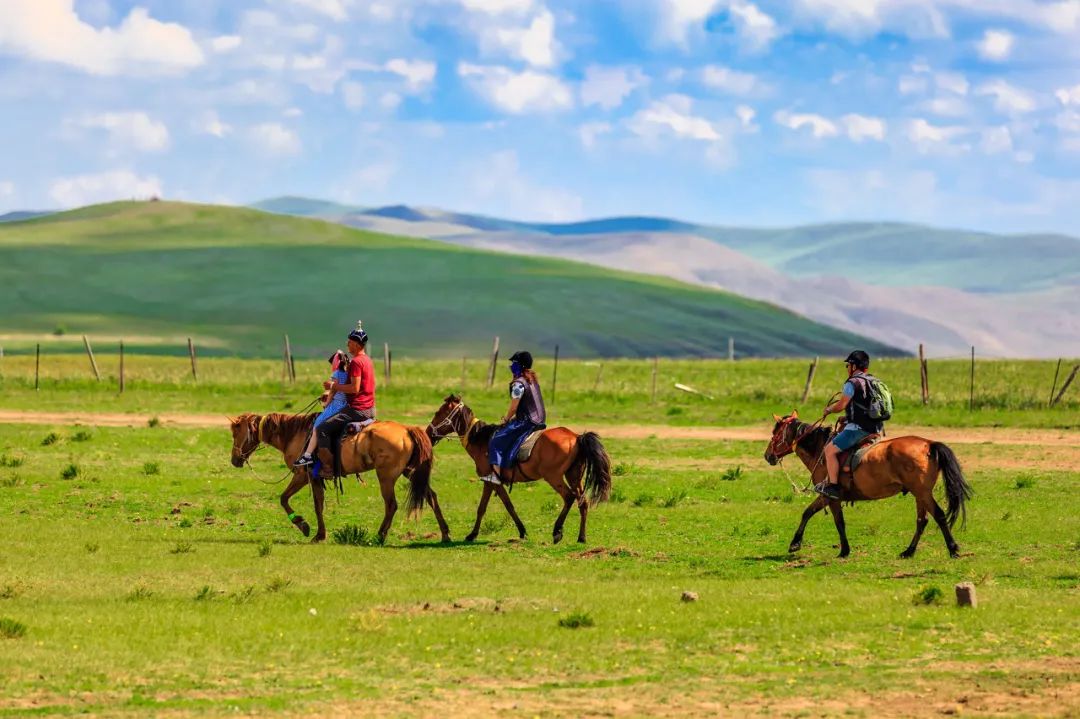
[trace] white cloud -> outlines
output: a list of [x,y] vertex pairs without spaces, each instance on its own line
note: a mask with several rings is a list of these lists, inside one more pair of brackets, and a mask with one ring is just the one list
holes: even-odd
[[751,131],[755,131],[759,128],[753,123],[756,116],[756,110],[750,106],[744,105],[740,105],[736,108],[735,113],[739,120],[741,126],[744,130]]
[[296,6],[327,17],[338,22],[346,21],[348,15],[346,8],[346,4],[341,0],[278,0],[278,2],[282,2]]
[[933,114],[945,117],[961,117],[966,116],[969,112],[969,107],[966,101],[956,96],[950,95],[930,99],[922,103],[920,106],[924,110]]
[[1080,84],[1074,86],[1061,88],[1055,92],[1055,96],[1063,106],[1080,106]]
[[660,26],[661,33],[664,38],[678,44],[685,44],[691,29],[697,27],[703,27],[706,19],[721,7],[723,0],[659,0],[659,7],[661,15]]
[[144,199],[162,195],[162,187],[159,179],[154,176],[140,177],[128,170],[115,170],[101,173],[58,178],[51,183],[49,194],[52,200],[62,207],[68,208],[119,200]]
[[947,21],[936,0],[794,0],[794,13],[796,18],[806,24],[823,27],[827,30],[854,39],[863,39],[875,35],[887,27],[916,38],[937,37],[947,37],[949,33]]
[[287,118],[294,118],[303,116],[303,111],[297,107],[290,107],[285,109],[282,113],[283,116]]
[[936,87],[940,90],[957,95],[963,96],[967,94],[969,89],[969,83],[964,75],[960,73],[946,72],[939,72],[934,75],[935,83]]
[[702,68],[702,81],[708,86],[734,95],[745,96],[751,94],[760,87],[758,79],[755,75],[734,70],[727,67],[715,65],[709,65]]
[[459,0],[460,4],[467,10],[491,15],[512,14],[523,14],[531,10],[534,4],[532,0]]
[[494,26],[480,31],[481,42],[488,47],[498,48],[506,52],[512,57],[523,60],[534,67],[547,68],[554,66],[558,49],[555,37],[555,19],[553,14],[545,8],[524,28]]
[[899,78],[898,85],[899,92],[903,95],[921,94],[927,91],[929,84],[927,77],[916,75],[904,75]]
[[242,38],[237,35],[221,35],[213,38],[210,42],[211,49],[216,53],[228,53],[240,47],[242,43]]
[[398,168],[395,162],[385,160],[361,167],[351,174],[350,183],[354,189],[360,190],[359,195],[363,197],[368,196],[371,191],[378,191],[385,190],[393,177],[397,174]]
[[1002,126],[984,129],[981,134],[980,149],[984,154],[992,155],[1011,152],[1013,149],[1012,135],[1008,127]]
[[137,7],[116,27],[97,28],[81,20],[74,9],[74,0],[5,0],[0,28],[0,52],[36,60],[63,64],[97,75],[135,75],[178,74],[203,64],[205,56],[188,29],[176,23],[164,23],[151,18],[146,9]]
[[500,213],[522,219],[554,222],[578,220],[584,215],[583,202],[579,196],[561,189],[541,186],[533,182],[522,173],[517,153],[509,150],[493,154],[474,171],[471,193],[491,207],[498,207]]
[[341,84],[341,91],[343,100],[346,107],[351,110],[359,110],[364,106],[365,100],[365,91],[364,87],[361,83],[353,81],[349,81]]
[[278,156],[298,155],[302,147],[299,136],[293,131],[278,123],[263,123],[251,127],[248,132],[248,139],[257,149],[268,155]]
[[586,149],[592,149],[595,145],[598,137],[612,132],[612,126],[606,122],[593,122],[581,125],[578,129],[578,133],[582,146]]
[[597,105],[606,110],[611,110],[620,106],[631,93],[648,82],[647,78],[638,67],[607,67],[592,65],[587,68],[580,89],[581,102],[583,106]]
[[491,104],[505,112],[513,114],[523,114],[529,112],[549,112],[563,110],[572,107],[574,100],[570,89],[558,78],[552,75],[531,70],[516,72],[501,66],[481,66],[463,62],[458,64],[458,74]]
[[161,152],[169,147],[169,131],[164,123],[152,119],[145,112],[112,112],[86,115],[72,123],[82,128],[103,130],[107,132],[110,144],[116,149],[132,149],[142,152]]
[[6,180],[4,181],[0,181],[0,198],[4,198],[11,197],[15,192],[15,184],[10,181]]
[[199,120],[195,123],[195,128],[198,132],[220,138],[223,138],[232,132],[232,127],[222,121],[215,111],[209,110],[203,114]]
[[997,62],[1007,60],[1011,53],[1014,45],[1014,37],[1012,33],[1002,30],[987,29],[977,45],[977,50],[980,57],[985,60]]
[[435,63],[421,60],[412,60],[397,58],[389,61],[385,64],[385,69],[405,79],[409,90],[413,92],[421,92],[427,89],[435,80],[437,68]]
[[907,137],[921,154],[934,154],[953,155],[970,150],[970,146],[953,144],[953,141],[970,133],[967,128],[955,126],[934,126],[921,117],[908,122]]
[[797,114],[784,110],[774,113],[774,121],[780,125],[796,131],[808,126],[813,137],[820,139],[838,136],[839,130],[835,123],[821,115],[810,113]]
[[741,41],[744,47],[751,52],[756,52],[764,50],[781,34],[777,24],[773,18],[759,9],[755,4],[746,0],[730,0],[728,9]]
[[392,112],[398,108],[403,100],[402,96],[395,92],[384,92],[379,99],[379,106],[383,109],[389,112]]
[[869,139],[881,141],[885,140],[886,130],[886,123],[882,118],[870,117],[857,114],[847,114],[842,117],[841,121],[849,138],[857,144]]
[[663,135],[670,135],[678,138],[712,142],[720,141],[723,137],[717,126],[705,118],[693,115],[692,99],[682,95],[670,95],[663,99],[653,102],[650,106],[639,111],[630,120],[628,125],[632,132],[650,140]]
[[1012,115],[1028,113],[1034,111],[1037,105],[1033,97],[1025,91],[1010,84],[1003,80],[996,80],[980,85],[976,90],[976,94],[982,96],[991,96],[995,98],[994,107],[999,112]]

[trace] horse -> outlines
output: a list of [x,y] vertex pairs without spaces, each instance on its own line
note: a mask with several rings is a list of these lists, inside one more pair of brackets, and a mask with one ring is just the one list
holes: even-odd
[[[397,479],[404,474],[410,480],[406,508],[409,514],[419,513],[426,501],[433,509],[444,543],[451,541],[449,531],[434,490],[429,487],[433,459],[432,446],[427,434],[420,427],[403,425],[392,421],[377,421],[353,437],[346,438],[341,444],[341,463],[343,472],[349,475],[375,469],[384,503],[384,518],[378,532],[380,543],[384,542],[398,505],[394,490]],[[231,461],[234,467],[243,467],[260,444],[272,446],[283,454],[286,464],[291,467],[301,454],[314,423],[315,414],[294,414],[273,413],[265,415],[246,413],[230,419],[233,442]],[[293,510],[288,500],[306,485],[311,485],[318,528],[312,541],[318,543],[327,539],[323,514],[325,495],[324,481],[312,475],[308,467],[292,468],[292,479],[280,496],[280,502],[289,519],[306,537],[310,535],[310,524]]]
[[[564,426],[544,430],[536,443],[528,460],[515,466],[510,473],[504,472],[501,481],[506,484],[544,480],[559,494],[564,503],[553,529],[553,543],[559,543],[563,537],[563,525],[572,505],[578,503],[580,518],[578,542],[586,542],[586,525],[589,502],[598,503],[609,498],[611,487],[610,461],[597,433],[589,432],[579,435]],[[488,444],[498,425],[488,424],[476,418],[472,410],[456,395],[449,395],[435,413],[426,430],[433,446],[448,436],[456,435],[474,463],[477,475],[483,477],[492,472],[488,456]],[[526,537],[526,530],[516,512],[504,486],[484,482],[475,524],[465,541],[472,542],[478,536],[482,519],[493,491],[498,494],[515,524],[522,539]]]
[[[916,502],[917,516],[915,533],[908,547],[900,554],[901,558],[913,558],[930,514],[941,529],[950,557],[957,558],[960,551],[951,531],[960,517],[962,526],[966,525],[966,503],[973,495],[954,453],[947,445],[915,436],[906,436],[880,441],[869,448],[854,474],[851,487],[841,486],[841,501],[819,496],[807,507],[788,549],[791,554],[800,551],[804,531],[809,520],[826,506],[831,511],[840,540],[840,559],[850,554],[841,503],[884,499],[901,492],[912,494]],[[790,416],[776,417],[772,438],[765,451],[764,459],[774,467],[784,456],[795,453],[811,473],[812,482],[819,483],[828,479],[822,453],[832,435],[830,429],[800,422],[796,410]],[[940,473],[944,478],[947,507],[944,511],[934,499],[933,491]]]

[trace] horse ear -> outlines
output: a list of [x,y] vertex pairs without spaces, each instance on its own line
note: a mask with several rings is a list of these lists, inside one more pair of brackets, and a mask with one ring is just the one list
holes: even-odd
[[782,418],[774,413],[773,416],[776,422],[778,422],[782,421]]
[[793,411],[791,415],[791,418],[796,419],[798,418],[798,411],[797,409],[793,409]]

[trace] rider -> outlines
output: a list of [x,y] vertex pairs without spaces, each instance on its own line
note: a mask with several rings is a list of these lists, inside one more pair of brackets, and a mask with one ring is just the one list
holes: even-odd
[[838,455],[855,447],[869,434],[880,434],[883,430],[883,423],[870,417],[867,412],[870,402],[870,385],[867,371],[870,364],[870,357],[865,351],[857,350],[850,353],[845,361],[849,379],[843,385],[842,396],[834,403],[824,409],[823,421],[830,413],[846,412],[846,423],[841,431],[827,444],[824,452],[828,480],[819,484],[814,489],[819,493],[831,499],[840,499],[840,489],[838,485],[840,469]]
[[342,391],[347,397],[347,405],[338,413],[321,424],[316,433],[319,450],[320,477],[332,479],[334,475],[332,441],[343,432],[347,424],[376,419],[375,392],[375,375],[372,361],[365,351],[369,336],[362,328],[362,323],[358,322],[356,328],[348,334],[348,351],[351,356],[347,371],[347,381],[343,383],[331,379],[322,384],[332,395]]
[[[308,466],[314,463],[312,453],[315,449],[317,437],[316,432],[323,423],[340,412],[347,406],[348,396],[342,391],[332,394],[327,392],[327,403],[321,413],[315,418],[312,432],[304,451],[294,464],[295,467],[301,467]],[[328,360],[331,366],[331,380],[342,385],[348,384],[347,369],[350,361],[349,357],[343,350],[336,350]]]
[[522,443],[532,432],[546,428],[546,411],[537,376],[532,369],[533,361],[532,355],[526,351],[519,351],[510,357],[512,378],[509,387],[511,401],[501,427],[494,433],[489,443],[489,460],[492,466],[492,473],[481,479],[498,486],[503,471],[509,472]]

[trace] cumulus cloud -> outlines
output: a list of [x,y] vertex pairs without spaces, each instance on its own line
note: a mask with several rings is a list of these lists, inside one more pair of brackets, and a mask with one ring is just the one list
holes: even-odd
[[744,105],[740,105],[735,108],[735,113],[739,121],[742,128],[747,131],[754,132],[759,128],[753,123],[756,116],[756,110],[750,106]]
[[555,35],[555,17],[549,10],[545,9],[532,19],[528,26],[523,28],[509,27],[496,27],[483,35],[487,44],[500,47],[513,57],[523,60],[534,67],[545,68],[552,67],[556,63],[557,46]]
[[710,65],[702,68],[702,82],[709,87],[734,95],[744,96],[749,95],[760,89],[759,79],[754,74],[737,71],[727,67],[715,65]]
[[210,46],[213,51],[220,54],[231,52],[241,46],[242,42],[242,38],[237,35],[221,35],[210,40]]
[[745,49],[752,52],[758,52],[767,48],[781,33],[775,20],[769,15],[760,10],[758,6],[746,0],[731,0],[728,5],[728,10],[739,37]]
[[491,15],[514,14],[522,14],[531,10],[534,4],[532,0],[458,0],[463,7],[470,11],[483,13]]
[[223,138],[232,132],[232,127],[222,121],[216,111],[210,110],[202,114],[195,124],[195,130],[200,133],[210,135],[219,138]]
[[1002,126],[984,129],[981,134],[980,145],[980,150],[985,154],[991,155],[1012,152],[1013,148],[1012,136],[1008,127]]
[[839,134],[839,129],[835,123],[819,114],[807,113],[792,113],[786,110],[780,110],[774,114],[774,121],[780,125],[796,131],[808,127],[813,137],[820,139],[834,137]]
[[578,135],[582,145],[586,149],[592,149],[596,144],[597,139],[601,136],[612,132],[612,126],[606,122],[594,122],[581,125],[578,129]]
[[300,8],[322,15],[338,22],[346,21],[348,14],[344,0],[276,0],[280,4],[291,5]]
[[955,126],[936,126],[921,118],[915,118],[908,123],[907,136],[909,140],[921,154],[955,155],[970,150],[970,146],[965,144],[955,144],[955,141],[969,133],[967,128]]
[[1014,37],[1012,33],[1002,30],[987,29],[977,45],[977,50],[980,57],[985,60],[996,62],[1000,62],[1008,59],[1014,46]]
[[302,148],[299,136],[292,130],[278,123],[263,123],[251,127],[248,131],[248,140],[258,150],[268,155],[275,156],[289,156],[299,154]]
[[169,132],[165,124],[150,118],[145,112],[111,112],[85,115],[72,123],[77,126],[88,129],[104,130],[109,135],[109,143],[115,150],[132,149],[142,152],[161,152],[169,147]]
[[346,107],[351,110],[360,110],[364,105],[366,97],[365,88],[361,83],[353,81],[343,82],[340,89],[343,101]]
[[405,79],[409,90],[413,92],[425,91],[435,80],[437,69],[435,63],[421,60],[412,60],[397,58],[389,61],[384,65],[387,70]]
[[1027,92],[1010,84],[1003,80],[995,80],[981,85],[976,89],[976,94],[982,96],[990,96],[994,98],[994,107],[999,112],[1012,115],[1029,113],[1035,110],[1037,106],[1035,99]]
[[204,54],[188,29],[178,23],[164,23],[150,17],[146,8],[136,8],[116,27],[97,28],[83,21],[76,13],[73,0],[5,0],[0,28],[0,52],[40,61],[59,63],[96,75],[146,75],[182,73],[203,64]]
[[119,200],[146,199],[163,195],[161,181],[155,176],[140,177],[130,170],[114,170],[95,174],[88,174],[58,178],[51,183],[49,193],[51,199],[61,207],[68,208]]
[[463,62],[458,65],[458,74],[479,94],[491,104],[503,111],[512,114],[522,114],[530,112],[551,112],[571,108],[574,102],[571,90],[558,78],[552,75],[532,70],[517,72],[502,66],[483,66]]
[[1055,92],[1055,96],[1063,106],[1080,106],[1080,84],[1074,86],[1061,88]]
[[608,67],[593,65],[587,68],[579,90],[582,104],[587,107],[597,105],[606,110],[611,110],[621,106],[628,96],[647,83],[648,79],[638,67]]
[[705,20],[720,9],[723,4],[723,0],[659,0],[660,22],[660,32],[664,39],[680,44],[685,44],[692,29],[704,27]]
[[671,95],[654,103],[635,114],[628,124],[631,131],[640,136],[651,139],[666,134],[679,138],[713,142],[721,140],[723,136],[716,125],[707,119],[693,114],[693,104],[691,98],[681,95]]
[[873,140],[884,141],[886,133],[886,123],[882,118],[870,117],[857,114],[848,114],[841,117],[841,122],[849,138],[856,143],[860,143],[866,140]]

